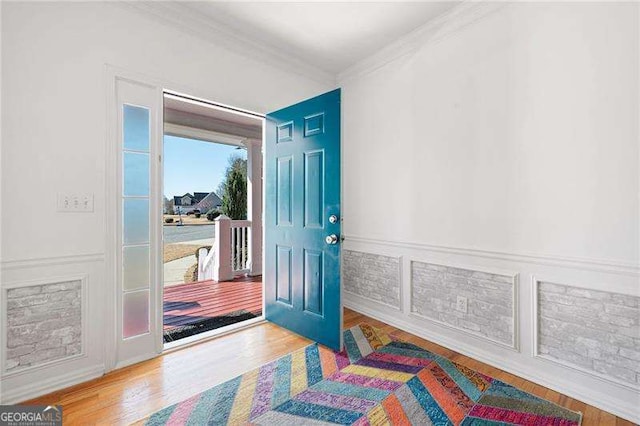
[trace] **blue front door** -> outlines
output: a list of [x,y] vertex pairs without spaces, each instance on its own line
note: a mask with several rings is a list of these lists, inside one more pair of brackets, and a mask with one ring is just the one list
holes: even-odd
[[265,293],[266,319],[338,351],[342,346],[342,313],[340,267],[340,193],[341,189],[340,144],[340,89],[330,92],[269,114],[266,118],[265,173],[266,184],[265,205]]

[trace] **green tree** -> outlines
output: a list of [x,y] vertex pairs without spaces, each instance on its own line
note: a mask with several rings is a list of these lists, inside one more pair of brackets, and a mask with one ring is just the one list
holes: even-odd
[[223,214],[234,220],[244,220],[247,216],[247,160],[235,155],[229,158],[229,164],[225,172],[225,177],[218,190],[218,194],[222,199],[222,204],[221,209]]

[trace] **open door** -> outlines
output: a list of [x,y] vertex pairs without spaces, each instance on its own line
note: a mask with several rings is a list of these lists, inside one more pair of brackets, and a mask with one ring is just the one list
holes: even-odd
[[341,185],[340,134],[340,88],[333,91],[266,115],[265,170],[266,187],[265,198],[265,309],[266,319],[335,350],[342,348],[342,311],[340,265],[340,213]]

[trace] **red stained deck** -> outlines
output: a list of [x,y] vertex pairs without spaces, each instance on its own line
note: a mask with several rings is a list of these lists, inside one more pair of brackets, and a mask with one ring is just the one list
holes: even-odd
[[228,314],[235,311],[244,310],[260,316],[262,309],[262,276],[237,278],[233,281],[224,282],[204,281],[165,287],[164,292],[164,330],[199,322],[203,319],[216,317]]

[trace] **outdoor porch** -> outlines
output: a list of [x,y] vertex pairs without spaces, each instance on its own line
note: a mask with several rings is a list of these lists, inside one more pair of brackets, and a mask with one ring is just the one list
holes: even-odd
[[168,342],[257,317],[262,314],[262,276],[255,277],[238,277],[230,281],[218,282],[210,280],[177,285],[165,288],[163,309],[165,342]]

